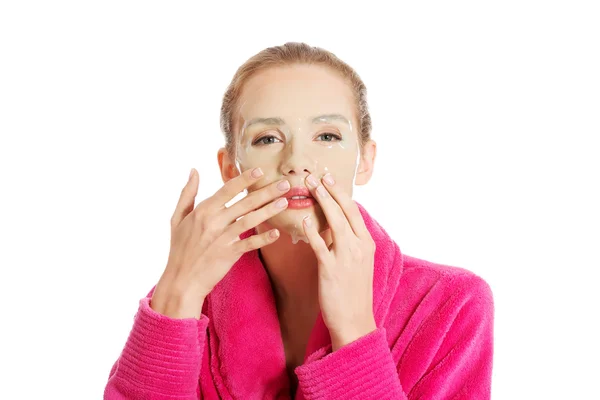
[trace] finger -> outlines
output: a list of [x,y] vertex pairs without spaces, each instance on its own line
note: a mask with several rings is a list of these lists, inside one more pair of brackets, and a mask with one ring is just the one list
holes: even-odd
[[308,216],[303,219],[303,225],[305,234],[308,238],[309,244],[317,257],[322,263],[326,263],[330,255],[330,251],[325,242],[319,233],[311,217]]
[[278,239],[280,235],[278,229],[272,229],[257,235],[253,235],[243,240],[239,240],[232,245],[234,253],[241,255],[249,251],[252,251],[270,244],[274,242]]
[[211,197],[209,202],[214,206],[220,208],[225,207],[225,204],[229,202],[245,189],[261,179],[264,174],[260,168],[256,168],[252,169],[249,169],[228,181]]
[[352,229],[356,236],[362,239],[371,238],[370,232],[368,231],[361,213],[355,201],[347,193],[342,190],[340,186],[335,184],[335,180],[331,174],[327,173],[322,180],[324,186],[328,191],[332,198],[338,203],[346,217]]
[[342,210],[335,200],[331,196],[325,187],[311,174],[307,176],[307,181],[309,189],[314,197],[321,206],[332,232],[332,236],[335,242],[342,240],[344,235],[348,234],[351,228]]
[[284,196],[284,194],[290,190],[290,183],[285,179],[282,180],[277,181],[251,193],[225,210],[223,214],[225,220],[225,224],[228,225],[234,222],[239,218],[247,214],[252,211],[256,210],[260,207],[280,196]]
[[228,226],[225,230],[222,235],[228,242],[235,240],[244,232],[255,227],[261,223],[281,212],[287,208],[288,202],[286,198],[282,197],[277,199],[266,206],[247,214],[234,223]]
[[181,221],[194,209],[195,196],[197,195],[199,183],[199,176],[194,168],[192,168],[189,176],[188,181],[182,190],[176,207],[171,219],[172,226],[178,226]]

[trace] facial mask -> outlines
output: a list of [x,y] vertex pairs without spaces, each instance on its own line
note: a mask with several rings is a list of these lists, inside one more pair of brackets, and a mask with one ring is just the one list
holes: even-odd
[[[236,137],[236,166],[240,172],[260,166],[265,174],[255,187],[251,186],[247,193],[281,179],[288,179],[292,188],[283,196],[289,197],[293,188],[300,186],[308,189],[306,178],[310,173],[319,181],[326,173],[331,172],[337,183],[351,195],[360,157],[358,134],[352,122],[352,101],[343,101],[333,93],[329,96],[313,96],[323,92],[322,87],[312,87],[304,81],[288,81],[283,91],[280,82],[253,90],[251,98],[256,100],[242,102],[237,111],[238,119]],[[320,233],[329,227],[318,200],[314,199],[314,204],[304,208],[294,208],[300,201],[288,199],[288,208],[265,222],[290,235],[295,245],[300,239],[308,243],[302,223],[304,217],[310,214]]]

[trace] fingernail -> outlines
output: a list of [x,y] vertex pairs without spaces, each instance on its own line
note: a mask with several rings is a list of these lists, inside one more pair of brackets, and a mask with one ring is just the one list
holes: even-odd
[[194,170],[193,168],[190,170],[189,179],[191,179],[193,175]]
[[277,238],[279,235],[279,234],[278,230],[275,229],[273,230],[269,233],[269,236],[273,239]]
[[283,180],[285,181],[282,181],[277,184],[277,188],[282,191],[285,191],[289,189],[290,188],[290,184],[287,180]]
[[335,182],[331,174],[329,173],[327,173],[323,178],[323,179],[326,183],[330,185],[334,185],[335,183]]
[[319,186],[317,189],[318,194],[323,197],[325,197],[327,193],[326,189],[322,186]]
[[311,175],[310,174],[307,178],[307,180],[310,186],[315,187],[319,184],[318,183],[316,179]]
[[252,177],[257,178],[263,175],[263,173],[261,169],[260,168],[256,168],[251,172]]
[[281,199],[277,200],[275,204],[277,208],[283,208],[285,207],[287,203],[287,199],[285,198],[279,198]]
[[308,228],[312,227],[312,220],[310,216],[306,216],[304,219],[304,221],[306,225]]

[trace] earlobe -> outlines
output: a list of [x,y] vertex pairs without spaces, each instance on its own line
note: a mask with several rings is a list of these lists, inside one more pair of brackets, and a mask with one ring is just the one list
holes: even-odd
[[364,185],[368,183],[372,175],[372,169],[370,168],[366,168],[358,171],[355,179],[355,183],[357,186]]

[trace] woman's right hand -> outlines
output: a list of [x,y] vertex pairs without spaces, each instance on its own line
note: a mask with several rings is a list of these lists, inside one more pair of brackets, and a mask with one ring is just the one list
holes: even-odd
[[[263,175],[255,176],[251,174],[259,168],[245,171],[227,182],[215,194],[201,202],[194,208],[195,198],[198,192],[199,176],[196,170],[192,169],[189,179],[182,191],[174,213],[171,219],[171,243],[167,266],[155,288],[151,301],[151,308],[157,312],[172,318],[200,318],[204,299],[223,278],[243,253],[271,244],[279,237],[279,231],[275,229],[240,240],[239,235],[247,230],[256,226],[287,208],[287,198],[275,199],[286,194],[290,187],[289,182],[285,179],[273,183],[253,192],[229,207],[224,206],[246,188],[260,180]],[[283,207],[276,207],[279,200],[283,203]],[[283,190],[277,187],[282,182]]]

